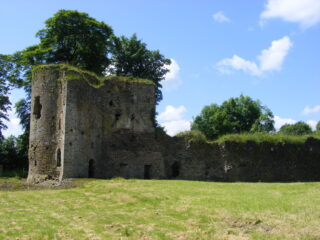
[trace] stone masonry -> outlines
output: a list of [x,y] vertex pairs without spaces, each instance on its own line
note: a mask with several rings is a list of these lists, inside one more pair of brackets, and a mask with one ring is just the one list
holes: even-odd
[[259,144],[251,142],[243,143],[194,143],[182,138],[170,137],[163,133],[156,130],[152,121],[155,105],[154,86],[151,82],[126,79],[109,79],[99,85],[92,76],[58,65],[43,67],[34,72],[32,84],[32,99],[29,156],[29,168],[28,183],[36,183],[50,179],[61,180],[65,178],[110,178],[114,177],[139,178],[207,180],[222,181],[320,181],[320,140],[310,138],[305,144],[293,144],[273,145],[269,143]]

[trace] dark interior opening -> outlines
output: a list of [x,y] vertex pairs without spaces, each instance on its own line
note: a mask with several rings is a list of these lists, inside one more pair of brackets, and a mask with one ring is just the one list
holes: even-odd
[[172,175],[173,178],[175,178],[179,176],[180,172],[180,163],[176,161],[176,162],[173,163],[171,167]]
[[115,115],[115,119],[117,122],[120,118],[121,114],[120,113],[116,113]]
[[151,179],[151,171],[152,165],[144,165],[144,179]]
[[88,172],[88,176],[89,178],[93,178],[94,176],[94,160],[92,159],[89,160]]
[[60,147],[57,151],[56,155],[57,167],[61,167],[61,152]]
[[124,163],[120,163],[120,176],[126,178],[128,178],[128,164]]
[[42,106],[40,102],[40,96],[36,96],[34,99],[34,105],[33,114],[34,114],[36,119],[39,119],[41,116],[41,112]]

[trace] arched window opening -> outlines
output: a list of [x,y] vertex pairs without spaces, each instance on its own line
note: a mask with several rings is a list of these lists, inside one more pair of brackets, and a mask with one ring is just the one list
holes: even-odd
[[34,114],[36,119],[39,119],[41,116],[41,112],[42,106],[40,102],[40,96],[36,96],[34,99],[34,103],[33,114]]

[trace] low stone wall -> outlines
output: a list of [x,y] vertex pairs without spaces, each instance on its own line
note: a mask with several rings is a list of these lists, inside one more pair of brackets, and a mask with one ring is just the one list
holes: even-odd
[[320,139],[309,138],[304,144],[279,144],[267,142],[259,143],[249,141],[244,143],[234,142],[225,142],[221,144],[213,143],[196,143],[185,141],[178,139],[171,140],[171,148],[167,148],[167,174],[168,178],[199,180],[224,181],[246,181],[255,182],[260,181],[269,182],[316,181],[320,181]]

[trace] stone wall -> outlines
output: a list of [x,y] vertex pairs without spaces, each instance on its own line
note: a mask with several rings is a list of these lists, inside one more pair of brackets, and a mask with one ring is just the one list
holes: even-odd
[[170,137],[160,131],[155,131],[152,118],[155,105],[154,92],[154,85],[128,79],[108,80],[99,85],[86,80],[85,73],[58,67],[45,67],[35,73],[32,84],[32,97],[31,120],[29,155],[29,172],[28,181],[34,183],[49,179],[75,178],[80,177],[110,178],[114,177],[135,178],[177,179],[223,181],[320,181],[320,140],[310,138],[304,144],[281,144],[268,142],[260,143],[248,141],[244,143],[227,141],[223,143],[192,142],[183,138]]
[[155,103],[154,84],[141,81],[123,78],[116,80],[107,80],[99,85],[92,81],[92,76],[82,72],[56,67],[45,67],[35,73],[32,86],[32,109],[29,154],[29,164],[30,168],[28,182],[37,182],[50,178],[56,179],[82,177],[93,177],[106,178],[121,175],[128,177],[154,177],[159,178],[164,177],[162,154],[157,150],[148,147],[154,139],[154,128],[152,119]]
[[[320,181],[320,139],[309,138],[305,143],[298,144],[280,144],[267,142],[259,143],[249,141],[244,143],[234,142],[225,142],[221,144],[213,143],[195,143],[186,141],[182,139],[175,139],[175,144],[171,144],[172,148],[168,154],[168,161],[167,176],[171,178],[200,180],[223,181],[250,181],[254,182],[259,181],[271,182],[278,181],[282,182],[297,181]],[[178,176],[171,175],[174,171],[176,161],[179,167]]]

